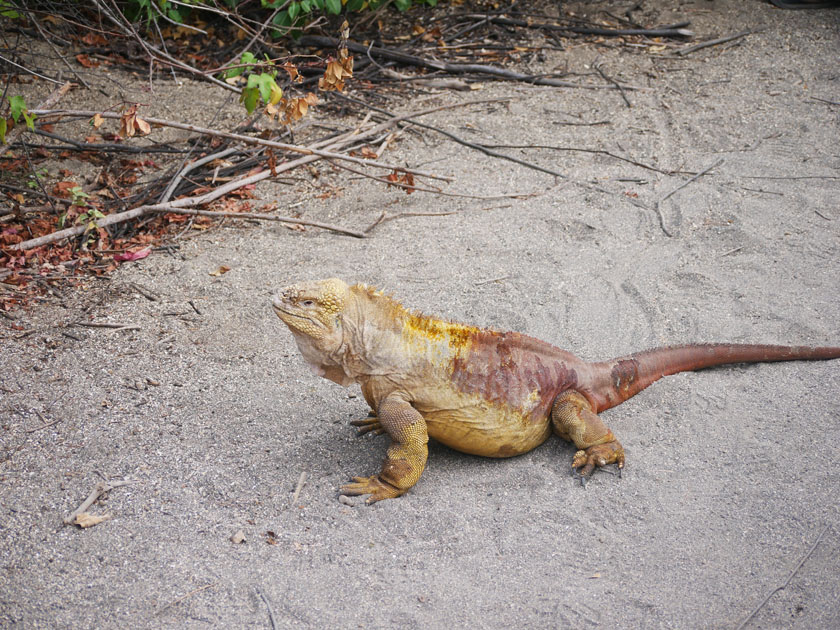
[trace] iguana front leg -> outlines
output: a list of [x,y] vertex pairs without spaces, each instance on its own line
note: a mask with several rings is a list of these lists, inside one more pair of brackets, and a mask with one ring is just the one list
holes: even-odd
[[350,495],[360,495],[369,494],[368,503],[397,497],[403,494],[418,481],[424,469],[428,453],[427,443],[428,439],[426,424],[421,414],[404,398],[397,394],[391,394],[380,403],[377,416],[380,425],[391,438],[392,442],[389,447],[380,474],[369,477],[354,477],[354,482],[342,486],[341,492]]
[[576,391],[567,391],[556,398],[552,406],[551,417],[555,432],[562,438],[575,444],[579,449],[574,456],[572,466],[580,474],[582,482],[592,473],[595,467],[602,467],[615,462],[620,470],[624,465],[624,449],[610,430],[593,410],[588,400]]

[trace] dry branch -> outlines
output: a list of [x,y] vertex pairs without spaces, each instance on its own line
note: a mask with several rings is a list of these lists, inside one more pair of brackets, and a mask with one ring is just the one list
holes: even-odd
[[[488,18],[490,22],[498,25],[524,27],[541,30],[560,31],[570,33],[589,35],[621,37],[626,36],[671,37],[691,37],[695,33],[685,28],[691,24],[687,21],[672,25],[648,29],[639,28],[625,29],[619,29],[565,25],[509,18],[500,16]],[[466,17],[477,19],[487,17],[479,14],[473,14]]]
[[[558,87],[597,89],[615,89],[614,85],[583,85],[551,78],[529,75],[493,66],[478,64],[452,63],[425,58],[394,50],[373,46],[366,46],[353,42],[346,42],[347,48],[355,53],[371,55],[409,65],[442,71],[453,74],[473,73],[490,75],[502,79],[518,81],[539,85]],[[306,35],[299,40],[299,45],[318,47],[336,47],[340,40],[326,36]],[[641,87],[625,85],[623,89],[646,89]]]
[[736,40],[764,29],[753,29],[744,31],[731,35],[698,43],[676,51],[677,55],[683,56],[705,48],[725,43]]
[[[220,137],[248,144],[264,146],[301,154],[348,161],[368,166],[391,170],[397,169],[422,177],[447,181],[452,181],[451,177],[442,176],[431,173],[409,169],[403,166],[379,162],[310,147],[295,145],[201,127],[189,124],[149,117],[144,117],[143,120],[152,125],[160,125],[215,137]],[[119,119],[123,116],[115,112],[98,112],[90,110],[35,110],[31,112],[41,117],[62,116],[67,115],[92,117],[97,114],[104,118]]]
[[[410,169],[403,166],[386,164],[378,161],[356,158],[332,151],[344,148],[353,142],[366,140],[399,123],[433,112],[462,106],[507,101],[507,97],[479,100],[435,107],[390,118],[364,131],[357,129],[338,138],[322,141],[306,147],[270,141],[169,121],[151,118],[144,119],[151,124],[160,124],[204,134],[228,138],[246,143],[268,146],[303,153],[303,157],[276,166],[273,171],[268,169],[230,182],[203,195],[180,199],[168,203],[143,205],[120,213],[114,213],[96,221],[97,227],[102,228],[153,213],[180,212],[186,214],[205,214],[209,216],[231,216],[241,218],[251,218],[314,226],[364,239],[364,233],[326,224],[288,217],[239,213],[212,213],[208,211],[189,211],[183,210],[208,203],[232,191],[324,157],[355,162],[365,165],[408,173],[422,177],[452,182],[452,178]],[[13,250],[30,249],[84,233],[86,226],[79,225],[10,246]],[[100,112],[83,110],[36,110],[39,116],[92,116]],[[120,114],[111,111],[99,114],[108,118],[119,118]],[[325,145],[327,149],[317,148]]]

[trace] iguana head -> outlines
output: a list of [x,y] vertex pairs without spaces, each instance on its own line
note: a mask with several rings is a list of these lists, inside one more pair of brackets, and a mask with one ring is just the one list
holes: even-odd
[[272,303],[275,313],[290,329],[304,358],[318,374],[345,386],[351,382],[342,368],[340,359],[337,355],[344,342],[344,334],[341,316],[350,296],[348,285],[339,279],[333,278],[324,280],[295,284],[282,289],[274,296]]
[[294,333],[303,334],[310,338],[326,351],[341,341],[339,316],[347,300],[349,287],[339,278],[329,279],[292,285],[280,290],[274,297],[272,303],[276,314]]

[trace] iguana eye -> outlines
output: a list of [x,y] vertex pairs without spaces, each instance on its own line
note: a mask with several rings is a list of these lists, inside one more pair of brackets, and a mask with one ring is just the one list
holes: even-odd
[[312,306],[314,303],[314,301],[312,300],[306,300],[301,303],[305,306]]

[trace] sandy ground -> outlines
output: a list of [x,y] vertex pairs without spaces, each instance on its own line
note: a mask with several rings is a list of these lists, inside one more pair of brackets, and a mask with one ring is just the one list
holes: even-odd
[[[432,443],[427,471],[407,496],[371,506],[340,503],[336,488],[351,476],[377,472],[387,439],[357,436],[347,422],[368,412],[357,389],[345,389],[311,374],[268,303],[272,291],[294,281],[332,276],[376,284],[418,309],[459,320],[532,334],[594,361],[668,343],[718,341],[834,345],[840,344],[840,107],[840,80],[840,11],[784,12],[762,2],[712,2],[644,2],[649,24],[691,19],[700,40],[758,27],[765,29],[737,42],[669,60],[652,51],[576,44],[530,69],[536,72],[565,64],[582,73],[599,61],[607,74],[646,89],[627,92],[632,108],[614,91],[565,90],[488,82],[479,92],[421,92],[403,111],[479,98],[510,97],[506,103],[459,107],[423,119],[474,142],[592,148],[631,158],[658,171],[591,152],[505,148],[506,152],[604,189],[599,191],[466,149],[430,131],[405,135],[384,154],[390,160],[456,177],[448,191],[478,195],[539,193],[527,199],[478,199],[402,193],[322,166],[318,182],[258,189],[283,207],[298,203],[304,217],[363,230],[382,212],[459,212],[439,217],[412,216],[383,223],[364,241],[312,229],[240,224],[186,239],[176,255],[156,254],[66,297],[18,315],[26,337],[0,319],[3,354],[0,404],[0,626],[25,628],[270,627],[268,601],[278,627],[601,627],[736,628],[776,587],[781,587],[746,624],[751,628],[840,627],[840,361],[728,367],[670,377],[604,416],[628,451],[624,478],[600,472],[584,490],[570,476],[573,447],[554,438],[531,453],[504,461],[471,457]],[[216,108],[205,86],[161,83],[150,114],[207,124]],[[138,481],[113,490],[89,511],[113,518],[85,531],[61,523],[102,478]],[[135,324],[140,330],[63,328],[79,318]],[[654,203],[722,158],[722,163],[660,204],[665,235]],[[317,199],[325,181],[340,188],[333,198]],[[161,296],[150,302],[133,284]],[[232,269],[220,277],[209,275],[221,264]],[[292,501],[302,472],[307,480]],[[240,529],[246,542],[229,540]]]

